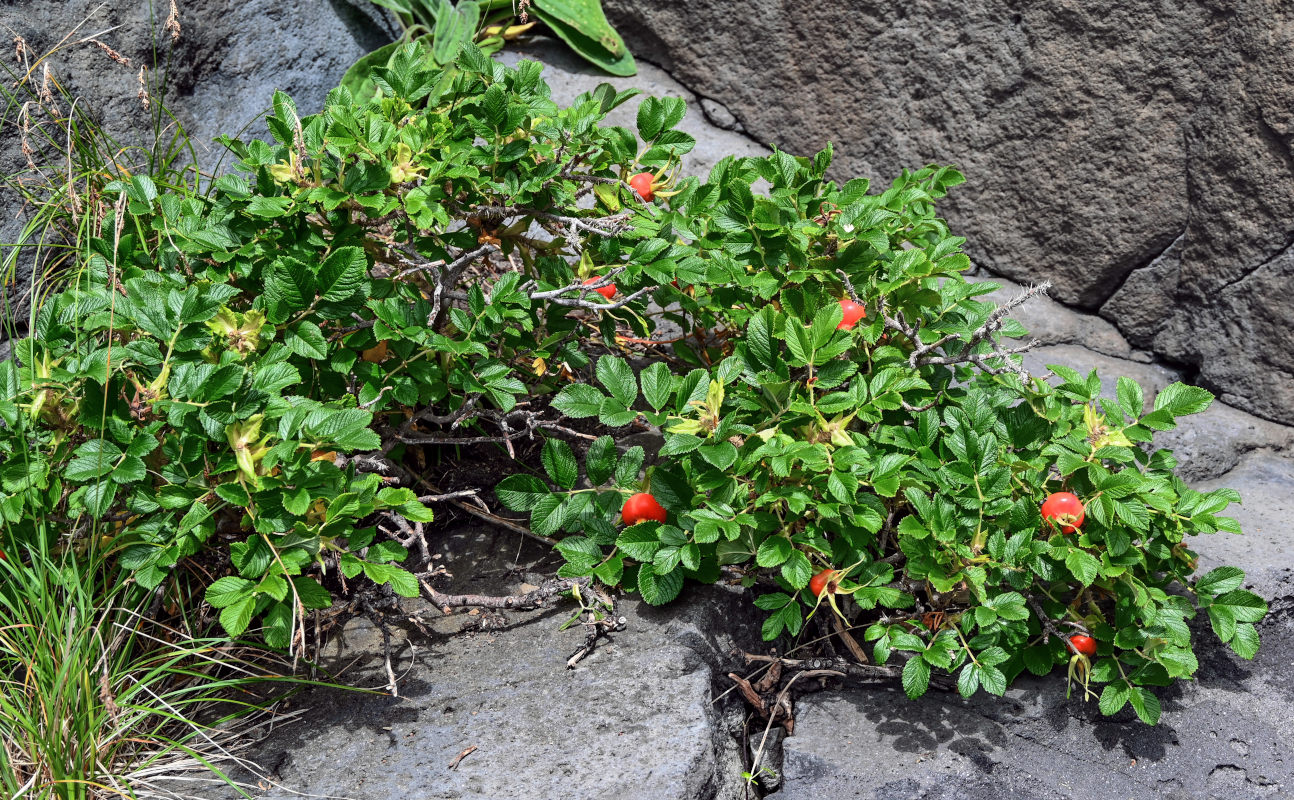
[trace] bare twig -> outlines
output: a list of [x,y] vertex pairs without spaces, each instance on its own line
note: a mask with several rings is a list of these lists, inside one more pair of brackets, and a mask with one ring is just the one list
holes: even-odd
[[[1010,357],[1026,352],[1040,344],[1036,339],[1020,347],[1004,349],[994,335],[1001,330],[1010,311],[1032,298],[1046,292],[1052,286],[1049,280],[1040,284],[1029,288],[994,310],[983,324],[964,339],[957,333],[946,334],[931,342],[923,342],[920,337],[921,320],[910,324],[899,310],[891,314],[886,313],[884,298],[879,302],[880,312],[887,328],[903,335],[913,344],[913,350],[909,357],[909,365],[914,368],[923,365],[942,365],[947,366],[964,363],[973,364],[988,374],[1012,373],[1025,382],[1031,378],[1021,365],[1011,362]],[[947,353],[946,345],[955,341],[963,345],[957,354],[933,355],[940,347]],[[990,345],[990,351],[983,353],[974,352],[985,341]],[[905,405],[908,411],[918,411],[931,406],[915,408]],[[1001,360],[1002,366],[991,365],[988,360]]]
[[477,745],[471,745],[460,752],[448,765],[448,769],[456,769],[459,764],[465,757],[478,749]]
[[455,607],[478,607],[482,608],[528,610],[540,607],[551,599],[575,588],[586,589],[592,580],[588,577],[553,579],[530,592],[514,595],[493,596],[489,595],[451,595],[442,593],[432,588],[425,579],[419,578],[419,583],[426,598],[434,605],[443,610]]

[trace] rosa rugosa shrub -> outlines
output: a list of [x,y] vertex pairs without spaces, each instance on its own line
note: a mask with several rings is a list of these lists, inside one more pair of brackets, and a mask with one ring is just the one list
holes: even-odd
[[[1022,670],[1043,674],[1066,662],[1108,715],[1129,704],[1149,723],[1159,716],[1153,687],[1191,676],[1197,668],[1188,621],[1204,609],[1221,641],[1252,658],[1265,605],[1230,566],[1197,577],[1189,535],[1240,531],[1222,512],[1237,494],[1193,491],[1174,475],[1172,454],[1145,448],[1154,433],[1210,404],[1204,389],[1175,383],[1149,402],[1135,382],[1120,378],[1116,398],[1101,398],[1099,378],[1056,365],[1047,378],[1026,374],[1010,341],[1026,334],[1002,309],[976,299],[996,287],[963,279],[970,264],[935,205],[963,177],[951,167],[912,170],[876,192],[867,180],[827,181],[831,153],[722,159],[705,178],[685,177],[649,199],[626,183],[633,174],[674,175],[693,138],[674,129],[685,111],[681,99],[642,99],[633,130],[599,123],[636,93],[604,85],[559,109],[533,62],[506,69],[468,44],[448,72],[411,44],[374,72],[377,95],[367,102],[335,89],[321,113],[303,118],[281,93],[268,122],[274,143],[226,141],[245,175],[220,177],[206,196],[161,195],[145,178],[113,185],[115,210],[80,255],[81,270],[42,305],[34,329],[0,368],[1,510],[9,536],[36,542],[51,523],[108,535],[140,581],[153,586],[200,550],[227,550],[231,570],[205,591],[231,635],[259,620],[271,645],[291,646],[305,611],[331,602],[320,579],[333,570],[419,593],[402,544],[377,533],[430,521],[419,477],[402,459],[410,449],[543,440],[541,463],[502,480],[494,492],[564,555],[563,577],[590,577],[659,605],[677,598],[686,581],[740,580],[767,615],[765,638],[798,633],[817,601],[812,576],[836,569],[826,610],[865,627],[876,662],[900,661],[907,694],[921,696],[936,671],[954,674],[961,693],[1001,693]],[[1039,505],[1060,490],[1085,503],[1081,529],[1047,524]],[[627,497],[647,492],[662,509],[618,526]],[[627,432],[660,431],[659,450],[619,444]],[[1096,654],[1070,652],[1073,635],[1095,639]]]

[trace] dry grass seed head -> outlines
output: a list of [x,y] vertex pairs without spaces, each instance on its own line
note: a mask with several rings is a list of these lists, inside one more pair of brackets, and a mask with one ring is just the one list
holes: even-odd
[[170,32],[173,42],[178,41],[181,35],[181,27],[179,22],[177,5],[176,0],[170,0],[170,10],[164,26],[166,30]]
[[138,81],[139,87],[137,96],[146,111],[150,109],[151,103],[146,81],[146,66],[141,66],[138,76]]
[[116,62],[125,66],[130,66],[130,60],[108,45],[91,37],[88,41],[96,45],[107,54],[109,58]]

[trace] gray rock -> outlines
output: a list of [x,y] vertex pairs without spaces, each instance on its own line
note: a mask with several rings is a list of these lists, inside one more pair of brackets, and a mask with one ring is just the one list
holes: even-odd
[[1204,491],[1227,487],[1237,490],[1242,498],[1241,504],[1231,506],[1222,514],[1236,519],[1244,533],[1240,535],[1220,533],[1194,538],[1188,545],[1200,555],[1200,572],[1227,564],[1237,566],[1245,570],[1254,590],[1265,597],[1274,598],[1290,591],[1289,585],[1294,578],[1294,563],[1289,556],[1291,539],[1294,535],[1294,456],[1266,450],[1258,450],[1244,456],[1236,468],[1222,476],[1197,483],[1194,488]]
[[[199,166],[208,171],[215,169],[224,149],[212,143],[216,135],[269,136],[260,116],[269,109],[275,88],[291,94],[303,115],[319,110],[327,93],[357,58],[393,39],[394,33],[383,10],[363,0],[306,0],[290,3],[255,0],[233,3],[210,0],[181,0],[178,4],[181,37],[174,44],[163,26],[168,10],[166,3],[103,3],[96,0],[36,0],[0,5],[0,25],[24,39],[32,63],[72,34],[65,45],[48,60],[53,78],[98,121],[110,142],[103,145],[108,152],[127,147],[118,157],[121,164],[136,172],[157,138],[166,146],[180,124],[190,138]],[[15,242],[33,212],[14,191],[0,189],[0,242]],[[137,97],[139,67],[147,65],[151,92],[164,96],[166,107],[176,118],[164,117],[156,134],[153,119]],[[8,129],[0,142],[0,171],[9,174],[28,168],[19,137]],[[34,254],[23,259],[14,285],[19,296],[30,286]],[[92,34],[131,62],[127,65],[116,63],[93,42],[75,43]],[[62,135],[37,163],[63,166]],[[19,301],[16,315],[25,317],[25,304]],[[70,106],[60,99],[57,104],[64,113]],[[4,123],[15,125],[12,114]]]
[[[1046,365],[1057,364],[1070,367],[1077,370],[1085,376],[1093,369],[1097,370],[1102,382],[1101,396],[1115,398],[1118,377],[1125,376],[1137,381],[1143,388],[1146,398],[1151,399],[1166,386],[1181,379],[1181,373],[1160,364],[1138,362],[1102,354],[1076,344],[1064,344],[1039,347],[1024,354],[1023,358],[1024,366],[1032,375],[1040,377],[1049,375]],[[1053,384],[1059,380],[1052,378]]]
[[1204,413],[1180,418],[1177,429],[1156,433],[1153,446],[1171,450],[1179,461],[1178,474],[1190,483],[1219,477],[1235,468],[1245,454],[1255,450],[1265,449],[1277,452],[1287,452],[1294,448],[1294,429],[1259,418],[1216,401]]
[[1226,4],[1197,0],[1166,6],[1154,0],[1024,5],[998,0],[924,0],[901,7],[870,0],[826,4],[744,3],[738,12],[721,0],[606,0],[607,12],[642,58],[657,61],[687,86],[729,107],[755,139],[803,154],[836,144],[837,176],[887,179],[901,169],[931,162],[958,163],[969,178],[943,205],[951,226],[967,237],[970,256],[992,272],[1023,282],[1052,278],[1061,302],[1104,312],[1139,347],[1192,367],[1244,409],[1271,419],[1294,423],[1294,352],[1287,345],[1294,314],[1289,271],[1276,257],[1294,241],[1294,46],[1294,15],[1289,4],[1247,0]]
[[[299,792],[345,797],[508,798],[697,798],[735,800],[742,797],[741,762],[732,727],[739,733],[741,708],[734,695],[713,703],[719,676],[738,665],[730,653],[737,645],[749,649],[759,642],[759,614],[744,596],[717,586],[691,588],[680,602],[659,610],[631,600],[619,605],[629,624],[570,671],[565,663],[586,637],[581,626],[558,630],[578,607],[566,600],[543,612],[511,612],[501,629],[456,633],[480,615],[441,615],[421,604],[404,601],[409,611],[429,611],[437,621],[431,641],[414,634],[412,647],[397,638],[396,671],[401,674],[399,698],[326,690],[312,691],[296,704],[310,709],[306,722],[283,727],[245,754],[268,771],[276,785],[265,797],[288,798]],[[516,535],[471,527],[459,529],[438,540],[441,549],[459,553],[448,563],[456,574],[448,589],[489,593],[521,590],[512,561],[519,551]],[[386,684],[380,656],[381,637],[368,622],[352,622],[346,633],[353,647],[327,653],[335,664],[357,664],[343,678],[371,687]],[[470,745],[477,748],[452,770],[448,764]],[[542,559],[544,555],[529,545],[519,550],[526,559]],[[235,777],[254,784],[250,773]],[[552,573],[551,559],[540,570]],[[209,797],[234,796],[217,791]]]

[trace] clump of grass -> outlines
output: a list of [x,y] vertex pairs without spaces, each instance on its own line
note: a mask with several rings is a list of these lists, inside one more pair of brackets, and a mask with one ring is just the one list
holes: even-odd
[[178,779],[228,782],[222,767],[242,761],[235,752],[238,738],[276,698],[265,696],[266,682],[297,680],[272,677],[290,666],[277,655],[222,639],[189,636],[184,615],[173,616],[174,625],[155,620],[177,598],[163,587],[147,592],[113,567],[107,557],[94,553],[78,555],[71,550],[53,558],[32,547],[21,557],[10,549],[0,564],[0,789],[5,797],[79,800],[83,798],[172,796]]

